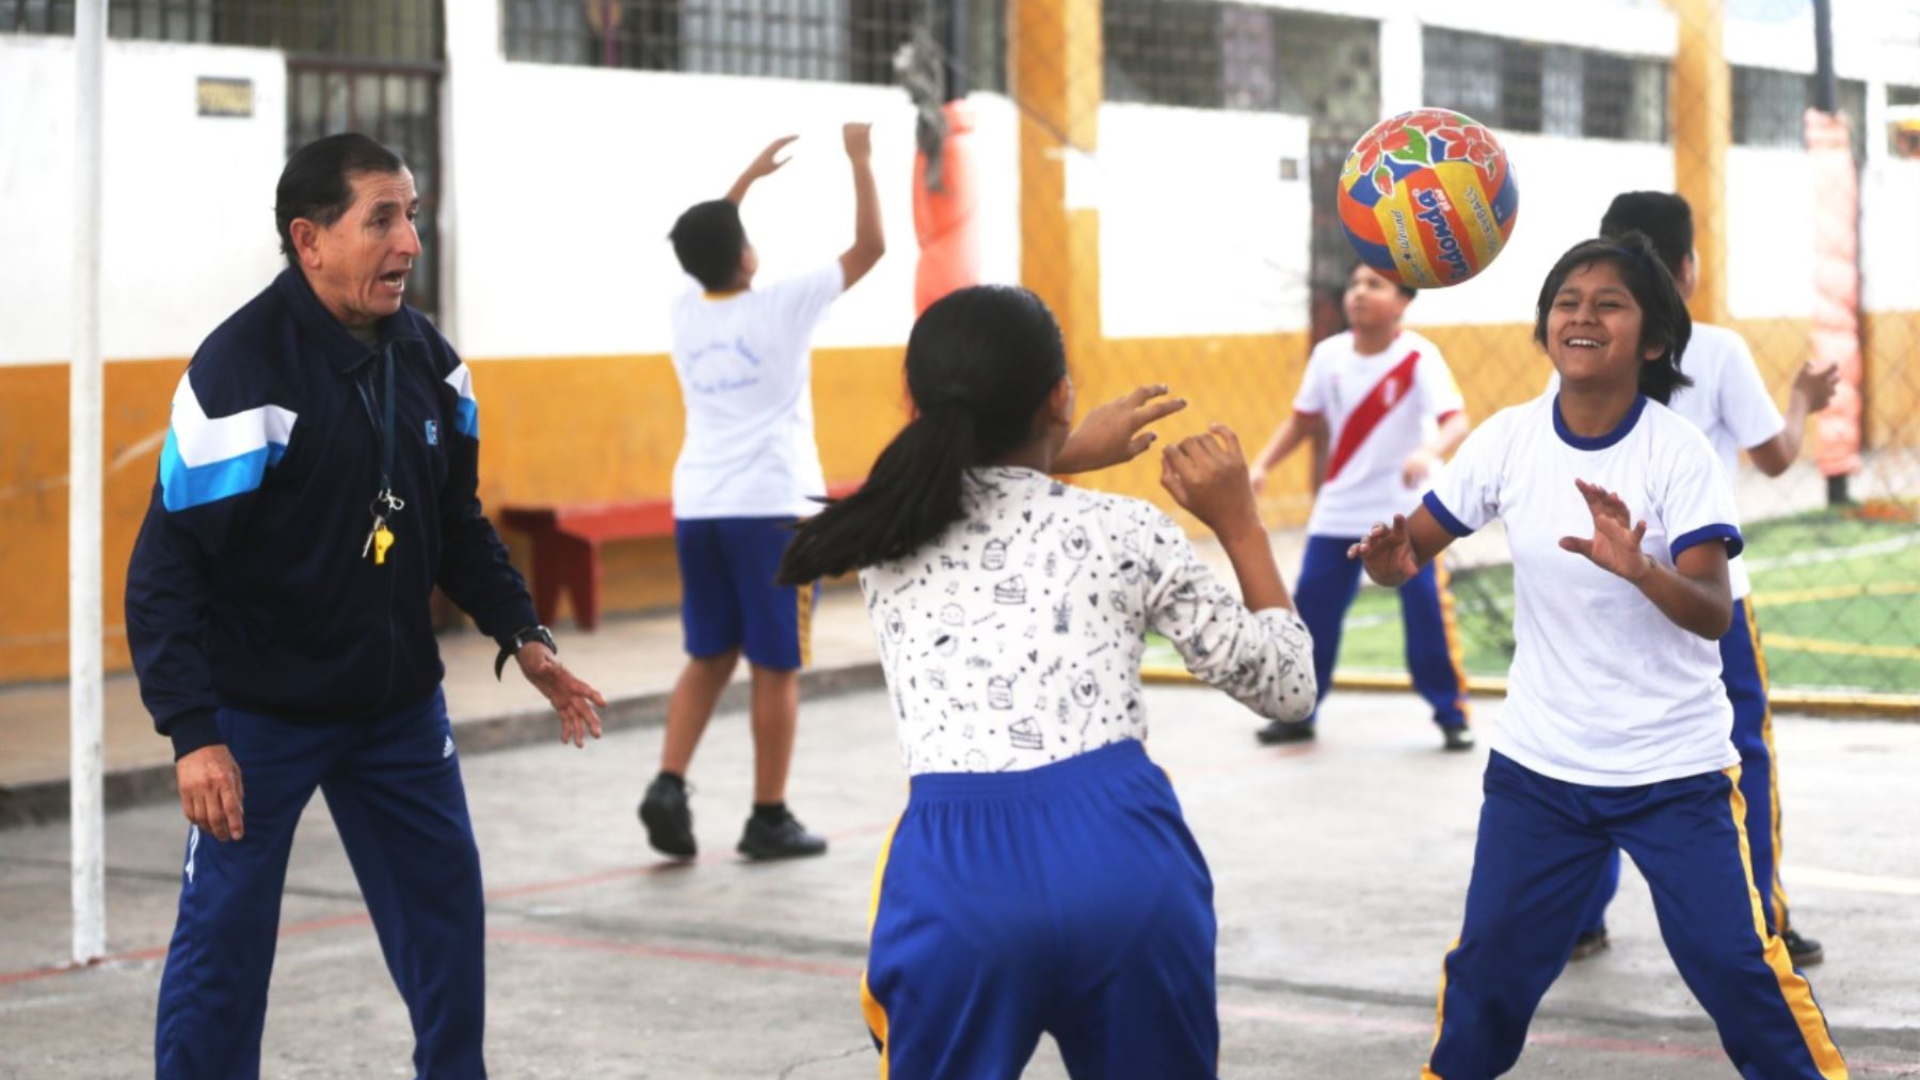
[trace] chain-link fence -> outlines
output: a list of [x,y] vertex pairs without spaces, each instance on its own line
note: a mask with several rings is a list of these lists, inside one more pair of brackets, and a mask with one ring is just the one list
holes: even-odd
[[[981,219],[1016,227],[1018,256],[1019,275],[1060,313],[1083,402],[1101,401],[1143,382],[1167,382],[1193,403],[1166,434],[1185,435],[1216,419],[1236,428],[1251,454],[1290,413],[1312,344],[1342,329],[1341,292],[1355,261],[1335,213],[1336,178],[1352,143],[1381,117],[1423,105],[1457,109],[1494,128],[1520,184],[1519,223],[1506,252],[1475,281],[1419,296],[1406,321],[1445,353],[1474,423],[1543,392],[1551,367],[1530,339],[1534,295],[1554,258],[1595,232],[1613,195],[1632,190],[1679,192],[1693,205],[1699,285],[1691,303],[1697,320],[1728,326],[1745,338],[1789,433],[1805,432],[1791,468],[1769,478],[1744,454],[1735,479],[1767,662],[1777,687],[1843,693],[1920,693],[1919,375],[1907,361],[1920,339],[1920,219],[1910,195],[1920,187],[1912,88],[1887,77],[1920,50],[1920,8],[1838,2],[1833,24],[1843,67],[1823,86],[1811,6],[1580,0],[1516,21],[1510,6],[1380,5],[1381,19],[1327,13],[1326,6],[1174,0],[1009,0],[994,27],[1006,51],[987,50],[945,3],[928,10],[931,42],[969,40],[975,140],[1007,140],[1017,159],[1019,215]],[[1469,674],[1501,677],[1513,651],[1511,569],[1498,531],[1458,544],[1448,558]],[[1341,671],[1403,670],[1397,603],[1388,592],[1367,589],[1349,616]],[[1292,552],[1312,506],[1321,456],[1300,451],[1272,474],[1261,503],[1281,550]],[[1844,372],[1835,404],[1800,423],[1794,377],[1813,359]],[[1147,461],[1092,481],[1172,507]],[[982,200],[1007,189],[983,176]]]
[[[619,176],[618,217],[690,198],[660,191],[707,168],[704,141],[800,101],[832,120],[910,87],[920,106],[919,144],[943,190],[916,193],[920,297],[942,280],[1024,281],[1059,313],[1083,403],[1162,381],[1193,403],[1164,433],[1186,435],[1217,419],[1236,428],[1251,454],[1290,413],[1312,345],[1342,328],[1341,289],[1355,260],[1334,208],[1336,181],[1354,141],[1382,117],[1426,105],[1457,110],[1492,127],[1508,154],[1519,186],[1518,223],[1507,250],[1477,279],[1416,298],[1407,321],[1445,354],[1474,423],[1543,391],[1551,369],[1529,338],[1534,294],[1555,256],[1594,231],[1612,196],[1627,190],[1679,191],[1693,206],[1699,279],[1695,318],[1738,331],[1803,444],[1783,476],[1769,478],[1743,457],[1736,485],[1773,680],[1783,687],[1920,694],[1919,375],[1908,362],[1920,341],[1920,0],[1832,0],[1832,78],[1818,75],[1814,3],[1789,0],[1568,0],[1557,4],[1168,0],[501,0],[487,19],[478,1],[111,0],[113,36],[285,50],[289,140],[353,124],[403,147],[431,203],[449,171],[471,179],[460,225],[467,252],[503,250],[496,179],[511,164],[497,148],[562,130],[589,133],[553,150],[588,186]],[[815,368],[822,452],[835,479],[854,479],[897,418],[892,350],[904,339],[904,302],[849,313],[836,359]],[[620,455],[550,447],[570,468],[537,470],[524,455],[494,460],[485,472],[502,491],[542,501],[664,494],[677,411],[666,405],[638,420],[607,404],[573,427],[625,448]],[[1466,669],[1477,677],[1503,674],[1512,649],[1510,577],[1503,540],[1492,530],[1448,553]],[[1325,456],[1301,450],[1270,474],[1261,504],[1285,561],[1295,560]],[[1341,659],[1347,671],[1400,670],[1400,624],[1392,596],[1367,589],[1350,615]],[[419,274],[422,301],[458,294],[470,315],[518,301],[527,276],[494,254],[442,288],[430,257]],[[440,29],[457,22],[472,57],[466,89],[488,126],[448,129],[439,104],[450,91]],[[1790,410],[1795,373],[1814,356],[1846,372],[1837,406],[1800,425]],[[0,35],[70,33],[73,0],[0,0]],[[460,345],[472,357],[545,355],[505,321],[466,318]],[[607,319],[566,339],[573,352],[661,351],[663,339]],[[635,363],[615,373],[581,362],[599,403],[670,393]],[[694,127],[654,122],[638,158],[619,129],[580,119],[619,113],[698,116]],[[1091,481],[1169,506],[1151,460]],[[496,410],[497,447],[547,435],[531,408]],[[482,372],[494,387],[558,368],[500,364]],[[609,273],[617,298],[588,306],[610,311],[653,289]],[[876,160],[890,191],[907,182],[905,159]],[[140,339],[131,355],[172,355],[183,346]],[[638,72],[638,77],[576,78],[570,67]],[[756,217],[779,252],[787,221]],[[891,262],[917,257],[897,236]]]

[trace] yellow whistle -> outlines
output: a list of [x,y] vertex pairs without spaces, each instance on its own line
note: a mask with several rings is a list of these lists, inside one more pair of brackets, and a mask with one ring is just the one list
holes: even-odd
[[395,540],[394,534],[382,525],[374,534],[374,560],[376,565],[384,565],[387,553]]

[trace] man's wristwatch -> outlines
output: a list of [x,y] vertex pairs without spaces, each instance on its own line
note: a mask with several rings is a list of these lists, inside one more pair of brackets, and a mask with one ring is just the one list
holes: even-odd
[[552,633],[543,625],[536,624],[521,629],[503,641],[495,662],[496,680],[501,678],[508,659],[514,656],[528,643],[537,641],[543,644],[551,651],[557,654],[558,648]]

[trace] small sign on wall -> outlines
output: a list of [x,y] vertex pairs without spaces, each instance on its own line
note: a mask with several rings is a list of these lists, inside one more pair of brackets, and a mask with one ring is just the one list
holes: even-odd
[[197,81],[198,114],[203,117],[251,117],[255,108],[252,79],[213,77],[199,77]]

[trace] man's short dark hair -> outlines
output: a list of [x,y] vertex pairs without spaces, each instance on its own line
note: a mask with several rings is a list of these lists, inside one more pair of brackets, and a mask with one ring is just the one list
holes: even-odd
[[326,136],[302,146],[288,159],[277,185],[275,214],[281,249],[290,267],[299,268],[298,256],[289,230],[294,220],[304,218],[329,228],[351,207],[354,195],[352,177],[367,173],[392,174],[405,170],[403,159],[371,138],[353,132]]
[[709,290],[723,290],[731,287],[736,277],[747,241],[737,205],[730,200],[721,199],[699,203],[685,211],[676,222],[670,234],[675,253],[682,268]]
[[1602,219],[1599,231],[1604,238],[1617,239],[1630,232],[1640,232],[1650,240],[1657,255],[1676,280],[1681,277],[1681,265],[1692,252],[1694,241],[1694,227],[1689,204],[1680,195],[1653,191],[1636,191],[1620,194],[1614,199]]

